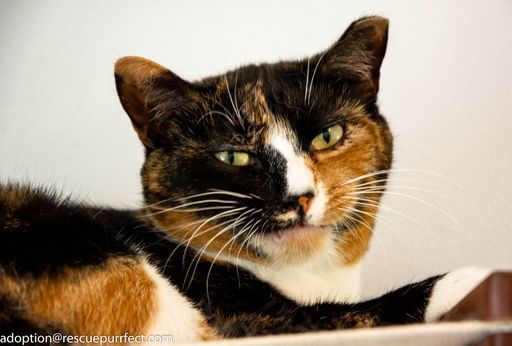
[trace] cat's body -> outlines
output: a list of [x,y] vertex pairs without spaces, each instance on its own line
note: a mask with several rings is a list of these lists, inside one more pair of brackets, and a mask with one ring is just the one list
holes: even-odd
[[[0,187],[0,331],[57,331],[71,335],[172,335],[175,341],[200,340],[225,337],[361,327],[436,320],[487,273],[477,270],[455,272],[410,285],[366,302],[358,302],[359,287],[358,266],[368,247],[380,198],[392,160],[392,136],[376,105],[380,65],[386,49],[387,20],[373,16],[353,23],[337,44],[325,52],[303,61],[251,66],[195,83],[188,83],[161,66],[141,58],[123,58],[116,65],[116,82],[120,99],[147,151],[142,177],[146,206],[139,211],[122,211],[78,205],[32,189],[13,185]],[[459,285],[456,295],[447,292]]]

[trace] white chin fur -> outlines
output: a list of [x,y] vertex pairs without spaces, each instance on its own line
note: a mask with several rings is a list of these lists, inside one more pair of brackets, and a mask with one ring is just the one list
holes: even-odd
[[315,225],[320,225],[325,214],[327,203],[328,205],[329,198],[326,193],[324,184],[320,180],[317,184],[316,193],[311,206],[308,212],[307,219],[308,223]]
[[426,309],[425,316],[425,322],[433,322],[438,320],[456,305],[469,293],[491,274],[493,270],[475,267],[465,267],[450,272],[436,282]]

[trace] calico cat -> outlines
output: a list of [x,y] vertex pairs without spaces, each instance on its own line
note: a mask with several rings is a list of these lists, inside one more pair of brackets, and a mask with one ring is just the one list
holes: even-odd
[[351,24],[339,40],[324,52],[303,60],[246,66],[219,76],[191,83],[152,61],[136,57],[124,57],[115,64],[115,80],[120,100],[145,148],[145,160],[141,173],[145,205],[139,210],[117,210],[81,204],[41,189],[6,184],[0,187],[0,333],[58,332],[68,335],[172,335],[175,341],[185,341],[435,321],[487,275],[487,270],[463,269],[412,284],[367,301],[359,301],[359,264],[369,245],[381,195],[392,161],[392,135],[376,104],[380,66],[386,51],[388,21],[380,17],[365,17]]

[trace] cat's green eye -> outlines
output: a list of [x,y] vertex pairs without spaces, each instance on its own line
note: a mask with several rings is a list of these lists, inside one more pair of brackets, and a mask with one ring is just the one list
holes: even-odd
[[228,165],[237,166],[246,166],[250,164],[251,162],[251,158],[249,154],[244,152],[226,151],[221,151],[223,152],[219,152],[215,153],[215,157],[220,161]]
[[323,150],[331,147],[338,143],[341,139],[343,135],[343,129],[341,125],[335,125],[326,129],[315,137],[312,141],[311,145],[314,150]]

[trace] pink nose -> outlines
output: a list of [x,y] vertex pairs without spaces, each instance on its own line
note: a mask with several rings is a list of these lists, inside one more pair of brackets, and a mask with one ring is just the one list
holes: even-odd
[[310,208],[312,203],[313,197],[305,195],[304,195],[300,197],[299,197],[298,201],[299,207],[300,205],[303,210],[304,214],[306,214]]

